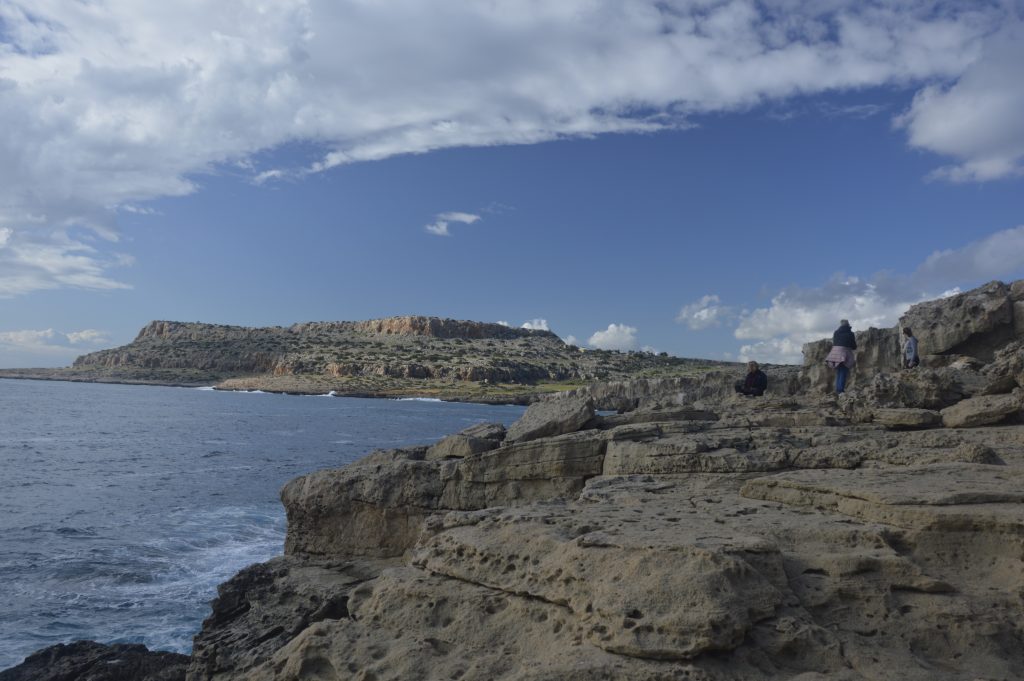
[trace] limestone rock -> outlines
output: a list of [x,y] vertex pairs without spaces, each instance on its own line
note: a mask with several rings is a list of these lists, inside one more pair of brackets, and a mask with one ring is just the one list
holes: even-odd
[[351,590],[368,579],[375,577],[388,563],[351,561],[342,565],[319,564],[290,557],[278,557],[266,563],[249,566],[218,587],[218,595],[212,604],[212,614],[204,621],[202,631],[195,637],[188,678],[197,679],[217,678],[221,681],[248,681],[253,670],[272,656],[304,629],[318,622],[345,619],[350,616],[348,605]]
[[952,352],[976,356],[989,355],[997,342],[1009,340],[1012,333],[1012,318],[1013,310],[1009,287],[1001,282],[992,282],[981,287],[946,298],[920,303],[911,307],[900,320],[899,327],[910,326],[919,340],[919,350],[921,354],[946,354]]
[[926,428],[938,425],[943,421],[940,413],[934,410],[905,408],[899,409],[883,409],[873,410],[873,420],[889,428],[906,429]]
[[607,439],[602,431],[590,430],[507,445],[448,466],[442,471],[443,487],[440,503],[443,508],[468,510],[497,505],[519,505],[539,500],[571,497],[578,493],[587,479],[601,473]]
[[90,641],[77,641],[69,644],[58,644],[41,650],[29,656],[19,665],[0,672],[0,681],[184,681],[189,657],[171,652],[151,651],[141,644],[120,644],[106,645]]
[[428,449],[425,456],[426,460],[441,460],[449,458],[463,458],[489,451],[499,446],[499,442],[490,439],[474,437],[461,434],[456,434],[444,438]]
[[505,439],[506,435],[506,427],[501,423],[493,422],[477,424],[464,429],[458,433],[465,436],[494,441],[499,443]]
[[285,485],[280,495],[289,520],[284,552],[291,554],[301,553],[323,556],[398,556],[416,542],[425,517],[436,509],[443,489],[440,476],[440,462],[428,462],[395,457],[388,459],[389,453],[379,453],[372,462],[319,472],[296,478]]
[[595,416],[593,400],[566,397],[539,401],[529,406],[524,415],[507,430],[505,443],[523,442],[540,438],[560,435],[577,431]]
[[1016,535],[1018,544],[1024,527],[1024,471],[1005,467],[962,463],[946,463],[896,469],[806,470],[787,472],[748,481],[741,490],[742,496],[793,505],[824,508],[872,522],[889,524],[905,528],[952,531],[965,530]]
[[976,397],[964,400],[942,410],[941,414],[944,426],[952,428],[973,427],[999,422],[1012,415],[1020,414],[1022,407],[1022,395],[1019,391],[1008,395],[989,395]]
[[[567,511],[544,508],[531,511],[511,512],[460,524],[436,535],[418,550],[413,562],[426,571],[567,607],[593,644],[610,652],[650,659],[687,659],[708,651],[728,650],[738,646],[753,623],[773,614],[783,597],[774,584],[786,582],[776,547],[757,536],[715,537],[714,522],[695,519],[675,533],[648,534],[638,543],[627,533],[614,531],[615,523],[605,520],[600,528],[591,530]],[[651,589],[651,578],[657,581],[658,589]]]

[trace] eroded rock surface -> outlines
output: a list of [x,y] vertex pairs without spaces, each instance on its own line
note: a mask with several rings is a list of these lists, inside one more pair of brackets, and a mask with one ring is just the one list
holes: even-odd
[[90,641],[78,641],[68,644],[58,644],[39,651],[26,658],[22,664],[0,672],[1,681],[184,681],[189,657],[180,654],[158,651],[149,651],[145,646],[138,644],[122,644],[106,645]]
[[[489,425],[467,430],[427,447],[377,452],[343,469],[315,472],[290,482],[281,493],[289,521],[286,556],[249,568],[224,585],[197,641],[188,674],[189,681],[420,680],[956,681],[1024,679],[1024,444],[1020,384],[1024,368],[1016,311],[1024,283],[994,285],[911,309],[907,317],[929,352],[929,366],[900,371],[890,355],[898,340],[891,329],[864,334],[865,370],[847,395],[829,396],[813,352],[803,373],[777,371],[769,396],[750,399],[731,394],[732,375],[600,385],[536,405],[506,433]],[[622,412],[595,416],[595,406]]]

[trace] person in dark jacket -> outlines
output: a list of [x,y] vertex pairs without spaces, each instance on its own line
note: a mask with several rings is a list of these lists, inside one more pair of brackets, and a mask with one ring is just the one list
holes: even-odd
[[836,370],[836,394],[844,393],[849,371],[856,365],[856,357],[854,351],[857,347],[855,335],[848,320],[843,319],[833,335],[833,345],[826,359],[826,364]]
[[735,392],[748,396],[762,396],[767,388],[768,382],[767,375],[761,371],[757,362],[751,361],[747,363],[748,372],[744,380],[735,382]]

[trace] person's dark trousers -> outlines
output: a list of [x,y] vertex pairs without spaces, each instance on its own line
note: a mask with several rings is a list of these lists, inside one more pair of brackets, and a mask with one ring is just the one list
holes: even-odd
[[839,365],[836,370],[836,390],[837,394],[842,394],[845,390],[849,369],[846,365]]

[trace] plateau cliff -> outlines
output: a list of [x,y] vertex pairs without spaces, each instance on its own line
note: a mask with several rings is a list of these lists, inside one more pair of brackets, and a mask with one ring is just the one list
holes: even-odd
[[156,320],[146,325],[129,345],[82,355],[69,369],[0,371],[0,377],[24,377],[188,385],[216,384],[227,389],[370,396],[426,396],[479,401],[524,402],[538,394],[583,385],[591,381],[643,376],[676,376],[693,374],[724,363],[670,357],[666,354],[586,350],[565,344],[553,332],[509,327],[505,325],[418,316],[408,316],[356,322],[312,322],[283,327],[256,328]]

